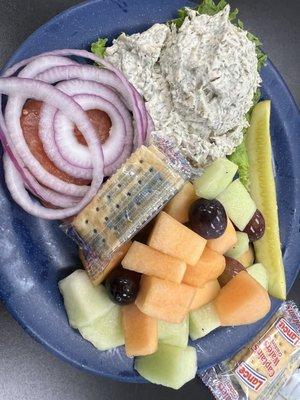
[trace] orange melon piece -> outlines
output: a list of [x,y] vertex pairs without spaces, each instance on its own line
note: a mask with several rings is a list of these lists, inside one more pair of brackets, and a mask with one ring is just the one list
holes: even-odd
[[141,273],[146,275],[150,275],[178,283],[181,283],[186,270],[186,263],[177,258],[170,256],[139,242],[134,242],[128,251],[125,257],[122,261],[122,264],[124,268]]
[[190,310],[194,310],[199,308],[215,299],[217,296],[220,290],[220,285],[217,279],[208,282],[201,288],[197,288],[195,296],[190,307]]
[[193,286],[197,287],[201,287],[209,281],[218,278],[223,272],[225,268],[226,261],[224,256],[206,247],[200,259],[195,266],[188,265],[185,274],[183,278],[183,283]]
[[[102,272],[98,274],[96,278],[92,277],[92,283],[96,286],[103,282],[111,271],[119,265],[124,257],[131,246],[132,243],[133,242],[129,241],[125,243],[114,253],[113,254],[111,259],[109,262],[105,267]],[[85,257],[82,250],[80,248],[79,252],[79,256],[84,267],[88,272],[89,269],[88,265],[88,261]]]
[[232,278],[220,291],[218,295],[213,302],[219,316],[222,326],[228,326],[241,325],[253,323],[261,319],[269,312],[271,304],[268,293],[260,284],[245,271],[242,271]]
[[148,240],[148,245],[151,247],[164,253],[180,259],[191,265],[195,265],[201,256],[205,247],[207,241],[203,238],[164,212],[161,212],[157,218],[153,229]]
[[135,304],[130,304],[122,307],[122,320],[125,342],[125,350],[128,357],[151,355],[156,352],[158,344],[158,324],[156,319],[152,318],[141,312]]
[[189,209],[193,202],[198,198],[195,193],[194,186],[188,181],[182,188],[165,207],[164,211],[171,216],[181,223],[186,223],[189,219],[188,215]]
[[151,276],[142,275],[139,292],[135,303],[142,312],[151,317],[171,323],[181,323],[189,310],[197,289],[184,284],[179,284]]
[[221,254],[225,254],[237,241],[237,237],[235,229],[229,218],[227,221],[227,227],[223,235],[216,239],[211,239],[207,241],[207,247]]

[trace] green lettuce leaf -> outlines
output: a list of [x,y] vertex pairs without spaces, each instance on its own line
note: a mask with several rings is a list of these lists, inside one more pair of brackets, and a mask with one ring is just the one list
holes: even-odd
[[250,186],[249,167],[249,161],[245,143],[245,141],[243,141],[240,145],[236,147],[235,151],[230,155],[227,158],[238,166],[239,178],[248,191],[250,190]]
[[108,39],[106,38],[99,38],[96,42],[92,43],[91,47],[91,51],[96,55],[100,57],[104,57],[106,50],[106,46]]

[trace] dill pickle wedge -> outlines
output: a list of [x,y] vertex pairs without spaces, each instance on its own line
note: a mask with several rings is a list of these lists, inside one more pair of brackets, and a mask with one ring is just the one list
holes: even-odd
[[269,279],[269,285],[268,290],[271,295],[280,299],[286,299],[286,291],[285,272],[282,257],[279,229],[275,183],[272,166],[272,151],[270,135],[270,113],[271,105],[270,101],[262,101],[254,107],[251,118],[250,126],[246,134],[246,145],[249,159],[250,169],[250,193],[258,208],[262,213],[265,219],[266,228],[264,236],[260,239],[254,242],[254,246],[256,255],[256,262],[263,264],[267,270]]

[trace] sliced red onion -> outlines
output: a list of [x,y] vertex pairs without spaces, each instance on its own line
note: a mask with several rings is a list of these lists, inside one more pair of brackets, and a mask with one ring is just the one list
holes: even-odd
[[78,79],[93,81],[107,85],[114,89],[118,93],[122,95],[122,99],[127,107],[134,113],[134,109],[139,110],[138,106],[143,109],[142,128],[140,132],[135,132],[134,140],[135,148],[139,147],[143,143],[145,138],[146,138],[147,122],[146,110],[142,99],[138,92],[130,84],[130,93],[124,86],[119,77],[117,77],[115,73],[109,70],[97,68],[91,66],[77,65],[78,66],[62,67],[55,67],[37,75],[36,79],[38,79],[50,83],[55,83],[59,81],[63,81],[77,78]]
[[85,65],[79,65],[79,64],[66,67],[58,64],[57,65],[35,76],[37,80],[41,80],[45,82],[53,84],[58,82],[65,81],[73,79],[79,79],[87,81],[94,81],[110,87],[116,91],[116,93],[120,94],[127,107],[132,108],[131,98],[128,94],[119,78],[112,72],[106,69],[100,68],[95,68],[95,66]]
[[[20,121],[20,118],[22,114],[23,104],[18,103],[18,108],[14,102],[9,99],[5,109],[5,119],[10,138],[14,145],[14,149],[33,176],[42,184],[58,192],[76,196],[84,196],[88,190],[88,186],[81,186],[66,182],[49,173],[40,163],[31,152],[25,139],[23,133]],[[26,79],[28,81],[38,89],[38,81]],[[18,79],[23,80],[23,78],[13,78]],[[47,86],[52,88],[52,86],[48,85]],[[30,96],[33,98],[34,95]],[[67,96],[68,99],[71,99]]]
[[[21,176],[15,167],[9,169],[6,178],[8,187],[15,201],[27,211],[34,215],[48,219],[62,219],[76,214],[91,201],[96,194],[103,180],[103,157],[101,145],[96,133],[86,114],[78,104],[71,98],[52,86],[45,83],[29,79],[17,78],[0,78],[0,93],[11,96],[18,94],[25,98],[35,98],[61,110],[68,118],[74,122],[83,135],[90,150],[93,162],[93,178],[90,188],[76,206],[60,210],[52,210],[35,204],[27,193]],[[20,121],[20,113],[17,110],[11,111],[10,118]],[[22,129],[18,124],[8,124],[7,127],[8,134],[12,137],[11,127]],[[20,155],[23,161],[25,157],[23,153],[27,153],[22,146],[18,145],[13,149],[21,151]],[[57,178],[50,175],[51,182],[47,182],[47,187],[55,186],[54,182]],[[56,192],[65,193],[59,190]]]
[[[114,91],[103,85],[92,81],[84,81],[77,79],[60,82],[56,87],[68,95],[71,96],[81,95],[83,93],[87,95],[100,97],[110,104],[110,113],[114,110],[118,112],[124,122],[126,131],[123,131],[122,139],[119,135],[119,143],[115,132],[110,132],[112,133],[104,145],[106,149],[104,154],[105,170],[105,175],[111,174],[112,167],[108,167],[118,159],[120,160],[118,165],[123,162],[126,155],[128,156],[132,150],[133,130],[130,113]],[[87,161],[87,156],[86,149],[81,145],[74,148],[64,149],[60,147],[63,142],[56,142],[54,138],[61,137],[51,130],[54,128],[55,112],[47,105],[43,105],[41,112],[40,127],[39,131],[41,140],[46,153],[51,160],[60,168],[65,170],[64,161],[70,165],[84,169],[91,168]],[[69,133],[72,126],[63,118],[63,124]],[[124,147],[126,148],[123,154]],[[106,158],[108,153],[109,158]]]
[[[94,196],[101,185],[103,174],[110,175],[127,159],[133,149],[143,144],[153,127],[143,99],[122,73],[105,60],[83,50],[70,50],[66,49],[45,53],[20,62],[7,70],[3,76],[10,76],[21,70],[18,78],[0,78],[0,93],[9,95],[5,111],[5,119],[2,113],[2,96],[0,96],[0,130],[0,137],[6,151],[5,162],[5,174],[8,186],[14,199],[27,211],[34,215],[49,219],[59,219],[74,215],[80,211]],[[92,180],[91,186],[81,186],[66,182],[51,174],[42,166],[32,154],[24,138],[20,122],[20,118],[24,104],[28,97],[44,102],[41,112],[39,133],[46,153],[59,169],[74,177]],[[99,109],[108,114],[112,122],[110,135],[103,146],[103,154],[100,141],[84,110]],[[59,210],[48,209],[31,200],[26,190],[27,188],[41,199],[63,209]],[[69,56],[78,56],[97,62],[102,68],[79,64],[69,58]],[[74,135],[75,126],[81,131],[88,145],[80,145]],[[134,121],[128,110],[132,111]],[[58,82],[55,88],[51,85]]]
[[75,56],[84,58],[95,62],[104,67],[108,70],[112,72],[120,79],[128,93],[131,99],[131,102],[133,106],[133,110],[132,110],[136,125],[137,129],[136,130],[135,145],[138,146],[142,145],[144,138],[146,135],[143,130],[143,119],[141,113],[141,109],[144,109],[145,107],[140,97],[138,99],[136,96],[132,86],[124,75],[116,68],[110,63],[106,60],[97,56],[96,55],[85,50],[71,49],[64,49],[60,50],[57,50],[50,52],[43,53],[43,55],[37,56],[32,57],[26,60],[21,61],[10,68],[6,71],[4,76],[9,76],[13,74],[25,65],[35,60],[39,57],[44,56],[50,56],[54,55],[63,56]]
[[[126,128],[124,120],[116,107],[111,103],[101,97],[93,95],[87,94],[73,96],[73,98],[84,110],[97,109],[105,112],[109,117],[112,124],[109,136],[106,141],[102,146],[105,166],[108,166],[114,162],[122,154],[126,137]],[[74,134],[74,125],[60,112],[58,112],[55,117],[54,125],[56,145],[64,159],[71,163],[78,159],[78,165],[79,167],[91,169],[92,166],[90,154],[87,147],[78,142]],[[130,123],[130,116],[128,116],[129,121]],[[101,94],[100,89],[98,94]]]
[[[59,209],[53,209],[42,206],[36,201],[31,198],[25,188],[23,179],[22,178],[14,164],[9,157],[5,154],[3,158],[4,167],[5,173],[5,179],[7,187],[11,195],[15,202],[27,212],[34,216],[42,218],[51,220],[58,219],[63,219],[72,216],[78,212],[79,208],[78,205],[82,202],[69,206],[71,208]],[[56,205],[57,195],[49,196],[45,195],[51,200],[51,204]],[[67,197],[64,202],[67,203]]]
[[[64,66],[72,66],[78,64],[68,58],[60,56],[45,56],[41,55],[29,64],[20,72],[18,76],[24,78],[34,78],[36,74],[43,72],[52,67],[57,65]],[[33,187],[32,183],[34,179],[29,182],[30,174],[28,170],[24,170],[24,166],[23,163],[17,155],[13,156],[8,144],[8,142],[6,146],[2,137],[1,141],[12,159],[14,159],[14,164],[16,165],[19,172],[22,176],[27,185],[31,190],[34,194],[39,195]],[[23,108],[26,99],[19,96],[10,96],[8,100],[9,107],[19,109]],[[0,119],[0,125],[3,131],[7,130],[6,129],[5,123],[1,112]],[[6,141],[10,142],[10,147],[14,147],[13,143],[10,138],[6,135]],[[88,178],[82,175],[82,179],[91,179],[90,173]],[[43,199],[50,202],[50,200],[45,198]],[[0,109],[1,107],[1,96],[0,98]]]
[[65,68],[67,66],[76,66],[79,64],[74,61],[68,58],[60,56],[45,56],[41,55],[41,56],[25,66],[18,75],[18,77],[27,78],[36,78],[37,75],[44,73],[48,70],[54,67],[61,67]]
[[[28,171],[25,171],[26,179],[29,184],[29,189],[34,190],[34,194],[40,199],[54,206],[61,208],[67,208],[75,206],[80,200],[80,198],[61,194],[51,190],[39,184],[32,176]],[[5,169],[7,174],[12,174],[11,168],[16,168],[15,164],[7,154],[3,155],[9,159],[6,163]],[[25,184],[27,188],[28,184]]]
[[[92,170],[79,167],[75,164],[70,163],[63,158],[57,147],[57,144],[55,140],[55,135],[54,124],[55,116],[57,112],[56,108],[49,105],[45,104],[41,109],[39,129],[39,135],[41,142],[42,140],[44,150],[50,160],[54,163],[57,168],[73,177],[81,179],[91,180]],[[69,119],[68,122],[73,127],[74,125]]]

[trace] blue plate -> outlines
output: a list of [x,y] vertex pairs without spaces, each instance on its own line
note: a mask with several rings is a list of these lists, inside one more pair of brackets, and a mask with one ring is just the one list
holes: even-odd
[[[122,347],[111,351],[99,352],[76,332],[69,327],[61,298],[56,283],[79,265],[76,247],[60,230],[57,223],[51,223],[29,216],[13,203],[5,187],[1,167],[0,208],[1,249],[0,258],[0,297],[8,309],[26,331],[55,354],[76,366],[100,375],[128,382],[144,382],[134,370],[132,359],[127,358]],[[90,43],[99,37],[113,38],[122,31],[132,33],[144,30],[155,22],[163,22],[175,16],[178,8],[189,4],[183,0],[132,0],[127,2],[123,0],[94,0],[72,8],[54,18],[31,35],[15,53],[9,61],[8,66],[25,58],[50,50],[64,48],[89,48]],[[281,232],[288,287],[289,289],[297,275],[300,258],[300,235],[299,231],[300,207],[300,115],[290,93],[273,65],[269,62],[262,72],[263,82],[263,98],[272,99],[272,138],[275,163]],[[255,335],[264,324],[264,320],[256,324],[237,328],[219,329],[205,338],[192,344],[197,347],[199,372],[233,354]],[[272,300],[272,310],[267,318],[278,308],[281,303],[277,300]]]

